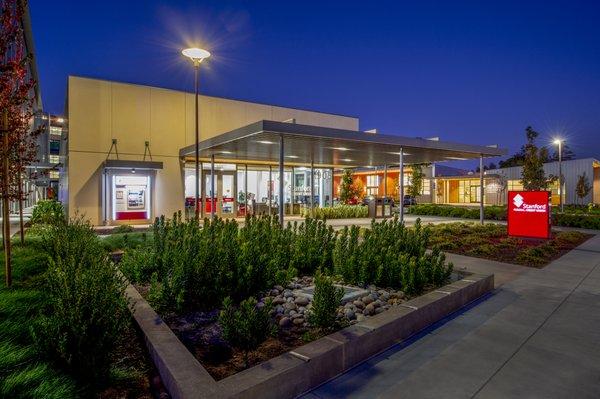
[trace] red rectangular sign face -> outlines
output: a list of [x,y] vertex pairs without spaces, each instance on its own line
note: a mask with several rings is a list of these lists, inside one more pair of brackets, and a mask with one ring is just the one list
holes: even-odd
[[539,238],[550,238],[550,223],[551,217],[550,210],[550,192],[546,191],[508,191],[507,213],[508,235],[513,236]]

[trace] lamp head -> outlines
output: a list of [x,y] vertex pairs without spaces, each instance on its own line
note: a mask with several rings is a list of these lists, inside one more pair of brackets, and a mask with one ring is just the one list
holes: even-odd
[[557,138],[558,139],[556,139],[552,142],[557,145],[561,144],[562,142],[562,140]]
[[199,63],[206,58],[210,57],[210,52],[206,50],[198,48],[187,48],[183,50],[182,49],[182,54],[187,57],[191,59],[194,63]]

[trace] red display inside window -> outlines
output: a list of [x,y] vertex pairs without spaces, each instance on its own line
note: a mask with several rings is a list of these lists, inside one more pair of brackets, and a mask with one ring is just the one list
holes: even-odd
[[549,191],[508,191],[507,216],[508,236],[539,238],[550,238],[551,216],[551,204]]

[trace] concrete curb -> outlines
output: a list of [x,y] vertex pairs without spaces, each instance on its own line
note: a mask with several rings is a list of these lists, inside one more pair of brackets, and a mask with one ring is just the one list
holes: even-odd
[[145,336],[150,353],[169,392],[174,399],[203,398],[292,398],[310,390],[348,370],[371,357],[408,338],[494,289],[494,276],[471,274],[463,279],[411,300],[403,304],[322,338],[219,381],[215,381],[131,285],[127,288],[127,295],[133,300],[135,311],[134,316]]

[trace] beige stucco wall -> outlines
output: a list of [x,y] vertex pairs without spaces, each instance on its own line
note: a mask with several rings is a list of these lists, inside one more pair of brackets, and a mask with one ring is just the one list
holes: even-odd
[[[184,191],[179,154],[179,149],[194,143],[194,94],[160,88],[70,76],[68,82],[68,118],[69,122],[67,183],[68,193],[67,208],[71,217],[77,212],[85,214],[94,224],[102,224],[101,196],[102,192],[101,167],[111,146],[112,139],[117,139],[119,159],[142,160],[145,148],[145,140],[149,142],[153,160],[163,162],[163,170],[157,172],[154,201],[154,215],[163,214],[169,215],[183,207]],[[352,130],[359,130],[357,118],[205,96],[200,96],[199,106],[200,128],[200,140],[205,139],[263,119],[281,121],[294,118],[296,123]]]

